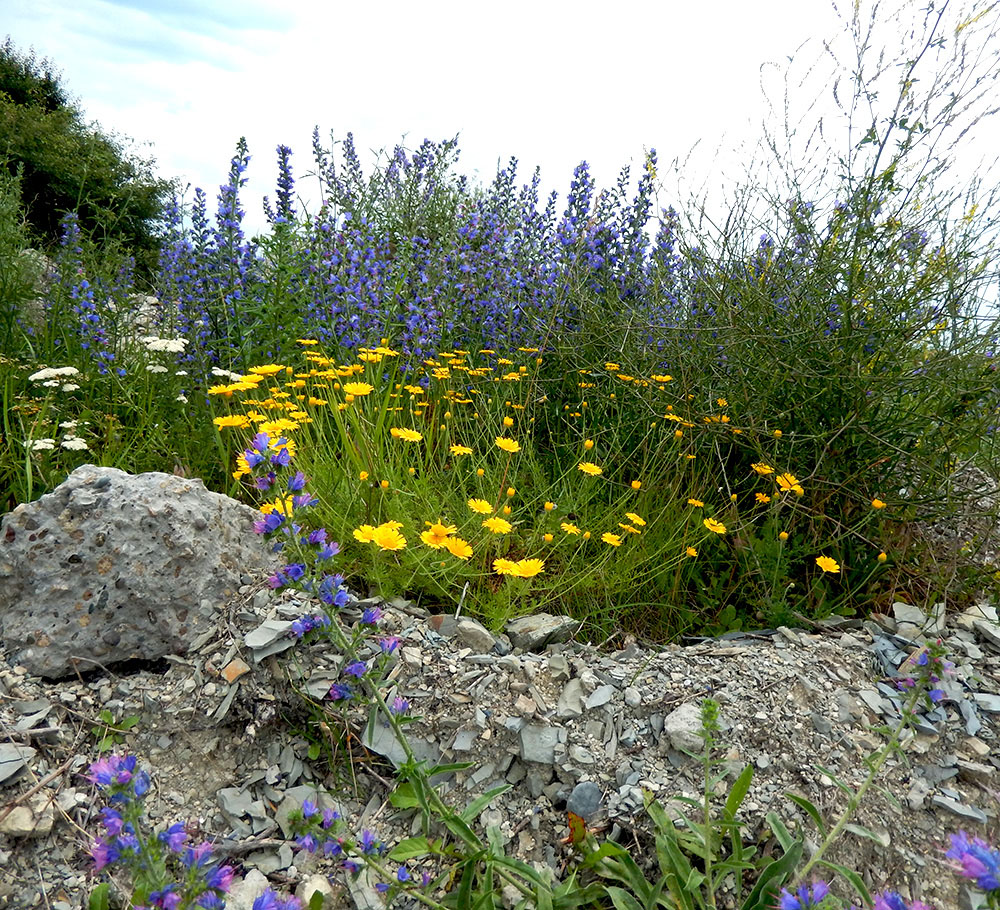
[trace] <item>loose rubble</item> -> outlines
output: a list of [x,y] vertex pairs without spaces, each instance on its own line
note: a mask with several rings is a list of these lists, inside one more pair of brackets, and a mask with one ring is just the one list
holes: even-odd
[[[708,694],[720,702],[726,765],[733,774],[752,763],[755,777],[743,809],[750,839],[770,848],[762,817],[773,809],[814,848],[816,833],[784,793],[805,795],[830,817],[846,800],[833,775],[855,786],[865,777],[864,758],[885,741],[881,727],[898,719],[901,694],[891,679],[929,636],[942,637],[958,669],[943,702],[930,711],[879,780],[901,801],[897,807],[873,792],[855,820],[875,833],[881,844],[848,834],[829,857],[859,870],[872,890],[888,886],[942,908],[976,905],[941,859],[949,830],[996,831],[1000,694],[1000,628],[995,607],[985,604],[957,613],[902,604],[871,620],[742,634],[655,649],[626,638],[611,652],[570,638],[580,624],[543,614],[516,620],[499,636],[470,619],[428,615],[406,601],[353,600],[345,615],[381,603],[384,630],[400,637],[399,657],[389,678],[394,693],[409,699],[419,720],[408,729],[419,757],[473,764],[439,783],[446,799],[459,806],[500,782],[513,787],[479,813],[479,825],[497,825],[511,853],[528,862],[560,869],[567,860],[567,810],[582,816],[590,828],[626,844],[635,857],[651,856],[648,821],[642,810],[644,789],[676,812],[676,797],[697,797],[701,790],[700,765],[682,751],[698,747],[698,702]],[[95,880],[85,848],[95,832],[96,794],[82,776],[105,732],[98,713],[139,720],[128,732],[113,735],[153,773],[154,790],[147,801],[155,825],[189,818],[241,872],[229,906],[247,909],[266,883],[289,890],[324,889],[331,907],[379,907],[382,901],[371,880],[325,882],[323,861],[300,852],[288,840],[288,815],[306,796],[343,812],[355,830],[371,826],[390,844],[413,833],[420,820],[388,805],[393,762],[402,756],[385,727],[366,737],[364,715],[348,715],[346,728],[332,712],[320,727],[304,708],[296,689],[321,696],[338,676],[342,660],[325,641],[299,646],[289,634],[293,620],[318,610],[300,591],[277,595],[246,575],[235,598],[185,655],[168,655],[163,665],[95,672],[55,683],[41,678],[4,651],[0,666],[0,907],[77,909]],[[338,771],[310,758],[311,739],[341,751]]]

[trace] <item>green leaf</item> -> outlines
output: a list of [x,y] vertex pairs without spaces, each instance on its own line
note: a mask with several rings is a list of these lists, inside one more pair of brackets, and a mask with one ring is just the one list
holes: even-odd
[[[835,785],[849,796],[853,796],[856,790],[845,782],[834,772],[822,766],[817,765],[816,768],[832,780]],[[867,756],[866,763],[870,760],[871,756]],[[891,736],[891,731],[887,731],[889,732]]]
[[726,800],[723,811],[726,821],[732,821],[748,792],[753,778],[753,766],[747,764],[734,783]]
[[454,762],[433,766],[427,769],[423,772],[425,776],[429,778],[441,774],[465,770],[474,766],[475,762]]
[[795,840],[781,858],[767,865],[761,872],[756,884],[742,905],[741,910],[770,910],[775,906],[779,889],[787,882],[800,861],[802,852],[802,841]]
[[463,819],[455,815],[441,819],[448,830],[468,846],[478,847],[481,846],[481,841],[472,829]]
[[592,867],[596,865],[603,859],[610,857],[618,857],[628,853],[625,849],[618,845],[610,841],[605,841],[599,848],[588,853],[583,860],[583,864],[588,867]]
[[616,910],[643,910],[643,905],[638,902],[631,894],[616,886],[609,886],[607,892]]
[[422,803],[417,796],[414,786],[409,782],[404,782],[399,784],[389,798],[389,801],[392,806],[399,809],[406,809],[419,807]]
[[323,910],[325,899],[325,894],[321,891],[317,890],[312,895],[307,906],[307,910]]
[[818,864],[830,869],[840,874],[850,883],[857,893],[868,906],[873,906],[873,900],[868,890],[860,876],[854,871],[842,865],[824,860],[819,860]]
[[313,742],[309,746],[307,752],[307,757],[310,761],[314,761],[318,759],[321,753],[321,744]]
[[852,823],[845,824],[845,829],[860,837],[870,839],[884,849],[885,845],[882,838],[870,829],[860,825]]
[[109,910],[110,904],[109,898],[110,890],[110,885],[107,883],[100,883],[91,893],[88,902],[88,910]]
[[389,858],[397,862],[404,862],[408,860],[436,853],[432,843],[427,837],[419,836],[413,836],[400,841],[388,854]]
[[825,824],[820,813],[813,803],[807,799],[788,792],[786,792],[785,796],[806,812],[814,822],[817,828],[821,838],[825,838],[827,833]]
[[766,814],[765,819],[785,853],[790,850],[796,841],[790,833],[778,815],[774,811]]
[[469,803],[462,812],[460,816],[464,821],[469,822],[476,818],[483,809],[498,796],[506,792],[511,789],[511,784],[502,784],[487,791]]

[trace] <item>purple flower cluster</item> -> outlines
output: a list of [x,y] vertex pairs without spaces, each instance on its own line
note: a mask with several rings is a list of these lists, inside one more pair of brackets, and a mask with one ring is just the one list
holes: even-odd
[[985,841],[977,837],[970,839],[963,830],[958,833],[951,835],[951,848],[945,853],[946,857],[954,861],[956,871],[962,876],[975,882],[976,886],[986,892],[1000,892],[1000,850],[992,847]]
[[894,682],[899,689],[913,689],[919,686],[925,694],[931,706],[943,700],[947,693],[937,685],[944,679],[954,674],[954,663],[944,659],[945,650],[940,641],[924,649],[912,665],[915,671],[912,675],[900,675]]
[[928,905],[921,901],[914,901],[908,904],[905,900],[899,893],[890,891],[877,895],[873,906],[873,910],[933,910]]
[[[363,858],[368,857],[375,859],[384,855],[388,848],[371,829],[363,829],[358,839],[342,837],[343,820],[339,812],[331,809],[320,810],[316,804],[307,799],[303,803],[301,809],[292,812],[290,819],[297,846],[311,854],[317,853],[336,860],[340,869],[349,874],[355,874],[360,871]],[[405,866],[398,866],[394,883],[378,883],[376,889],[384,893],[396,885],[411,883],[413,879]],[[421,884],[426,888],[432,877],[425,872],[421,877]]]
[[[323,571],[323,565],[339,553],[339,544],[329,541],[325,528],[306,530],[295,520],[299,512],[316,504],[317,500],[310,494],[303,492],[307,480],[301,471],[297,471],[286,481],[285,490],[291,495],[254,523],[254,531],[265,538],[278,537],[274,545],[274,550],[283,551],[287,547],[298,551],[300,559],[288,563],[268,578],[269,585],[276,589],[293,585],[316,594],[325,605],[340,608],[348,602],[348,594],[343,588],[343,576]],[[287,437],[272,438],[267,432],[256,433],[242,455],[254,476],[254,487],[261,492],[275,487],[279,471],[289,468],[292,460]],[[317,627],[313,625],[301,633]]]
[[[78,219],[76,213],[67,213],[62,220],[62,232],[55,260],[57,283],[56,295],[66,300],[76,318],[76,330],[77,342],[82,350],[88,351],[100,374],[106,374],[111,370],[115,357],[113,343],[107,331],[103,314],[97,300],[108,299],[107,289],[95,285],[88,279],[83,260],[83,247]],[[47,330],[52,331],[59,329],[59,314],[51,312],[53,305],[51,298],[47,302]],[[53,343],[58,346],[63,339],[53,338]],[[128,283],[129,277],[127,273],[121,277]]]
[[805,910],[820,907],[822,902],[830,893],[828,885],[822,881],[816,881],[812,886],[802,885],[793,894],[786,889],[782,890],[779,903],[780,910]]
[[183,823],[173,823],[154,837],[143,830],[143,801],[151,783],[147,772],[136,769],[137,761],[134,755],[113,754],[91,764],[86,776],[107,798],[109,805],[102,807],[100,824],[105,833],[92,842],[90,850],[97,872],[113,865],[127,869],[133,876],[135,891],[133,899],[134,906],[175,910],[181,906],[207,910],[219,910],[225,906],[224,894],[229,890],[234,872],[231,866],[214,863],[211,843],[188,844],[189,835]]

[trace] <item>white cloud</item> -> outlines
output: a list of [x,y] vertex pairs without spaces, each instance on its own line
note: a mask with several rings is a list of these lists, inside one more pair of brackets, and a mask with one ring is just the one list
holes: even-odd
[[[312,0],[286,5],[280,0],[145,0],[141,2],[14,0],[6,24],[16,45],[52,58],[64,74],[67,86],[102,127],[150,144],[161,174],[204,187],[213,201],[239,137],[245,134],[253,157],[245,202],[250,228],[263,228],[259,197],[273,193],[276,144],[290,144],[297,178],[311,169],[310,136],[317,123],[324,141],[353,129],[360,152],[395,145],[404,134],[411,149],[425,137],[443,139],[461,133],[461,169],[487,181],[511,155],[518,156],[525,181],[539,164],[545,189],[566,190],[575,164],[586,157],[601,185],[612,184],[622,164],[640,165],[644,147],[657,147],[663,172],[701,140],[685,171],[696,184],[717,185],[723,172],[737,175],[748,154],[717,151],[756,141],[765,110],[760,88],[762,79],[772,84],[791,54],[807,61],[822,57],[821,39],[841,32],[826,0],[776,0],[764,5],[725,0],[695,4],[624,0],[591,16],[580,3],[515,1],[490,5],[459,2],[341,4]],[[771,93],[781,115],[780,89]]]

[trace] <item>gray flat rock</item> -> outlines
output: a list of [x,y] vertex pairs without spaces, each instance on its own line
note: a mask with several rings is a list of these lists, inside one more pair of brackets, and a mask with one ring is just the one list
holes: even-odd
[[580,623],[568,616],[554,616],[544,612],[512,620],[506,624],[505,630],[513,646],[526,651],[539,651],[549,644],[569,641]]

